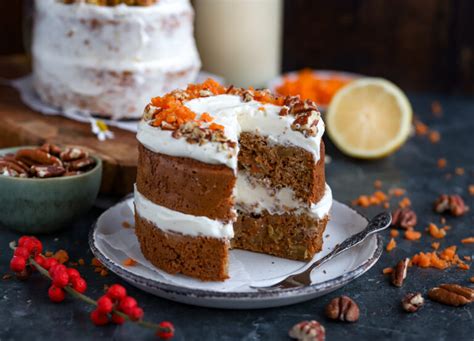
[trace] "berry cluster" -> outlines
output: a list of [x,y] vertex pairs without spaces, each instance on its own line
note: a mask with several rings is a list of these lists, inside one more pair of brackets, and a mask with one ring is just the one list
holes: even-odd
[[96,309],[91,312],[90,317],[92,321],[95,325],[105,325],[111,322],[118,324],[123,324],[127,319],[146,327],[156,329],[156,335],[163,339],[171,339],[174,335],[174,325],[170,322],[164,321],[157,325],[142,320],[144,313],[133,297],[127,295],[126,289],[122,286],[118,284],[112,285],[102,297],[95,301],[83,295],[87,288],[87,283],[81,276],[78,270],[73,268],[69,268],[62,264],[54,257],[45,257],[42,253],[43,248],[42,244],[36,237],[26,236],[22,236],[18,241],[18,247],[14,242],[10,243],[10,247],[14,250],[14,254],[10,262],[10,269],[15,272],[18,278],[23,279],[28,278],[32,270],[35,269],[45,276],[52,280],[52,284],[48,291],[48,295],[51,301],[58,303],[63,301],[68,293],[91,304],[96,304]]

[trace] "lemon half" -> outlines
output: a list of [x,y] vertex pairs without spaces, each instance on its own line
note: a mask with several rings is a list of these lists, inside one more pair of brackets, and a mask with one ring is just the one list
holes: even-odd
[[412,118],[412,109],[409,101],[401,89],[391,82],[380,78],[361,78],[350,83],[337,92],[333,98],[328,108],[325,120],[329,137],[342,152],[353,157],[368,159],[379,158],[386,156],[394,152],[403,145],[410,133]]

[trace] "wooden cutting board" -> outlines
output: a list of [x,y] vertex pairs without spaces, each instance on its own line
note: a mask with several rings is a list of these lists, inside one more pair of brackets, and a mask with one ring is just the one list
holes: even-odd
[[[49,142],[61,145],[79,145],[85,147],[95,154],[102,158],[104,166],[103,172],[101,192],[105,193],[122,195],[131,192],[135,181],[138,151],[134,133],[114,128],[110,129],[116,134],[114,139],[100,142],[92,132],[89,124],[77,122],[58,116],[45,116],[30,109],[23,104],[17,91],[9,86],[0,83],[0,148],[28,145],[39,145],[45,142]],[[30,72],[30,64],[27,57],[15,55],[15,56],[0,57],[0,77],[4,79],[13,79],[25,75]]]

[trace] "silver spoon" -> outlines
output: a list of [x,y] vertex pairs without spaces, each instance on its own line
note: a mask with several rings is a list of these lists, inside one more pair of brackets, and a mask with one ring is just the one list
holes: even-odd
[[365,229],[360,232],[355,234],[348,238],[340,244],[336,245],[333,251],[328,254],[311,265],[310,267],[303,271],[289,276],[277,283],[269,286],[249,286],[252,288],[260,290],[286,289],[312,285],[310,276],[311,272],[316,268],[345,251],[361,243],[369,236],[385,229],[391,224],[391,213],[383,212],[371,219]]

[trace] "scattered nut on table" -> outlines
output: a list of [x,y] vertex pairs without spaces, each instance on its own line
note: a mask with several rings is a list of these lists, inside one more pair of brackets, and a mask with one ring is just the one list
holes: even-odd
[[350,297],[346,296],[340,296],[332,299],[325,309],[326,316],[331,319],[346,322],[356,322],[359,318],[359,308],[355,301],[353,301]]
[[407,312],[412,313],[418,311],[424,304],[424,299],[421,293],[408,293],[402,300],[402,308]]
[[446,305],[455,306],[460,306],[472,303],[474,300],[474,289],[468,287],[464,287],[456,284],[443,284],[438,287],[435,287],[429,290],[428,297],[432,300]]
[[303,341],[325,341],[325,327],[315,320],[310,321],[303,321],[296,324],[289,330],[289,336],[292,338]]

